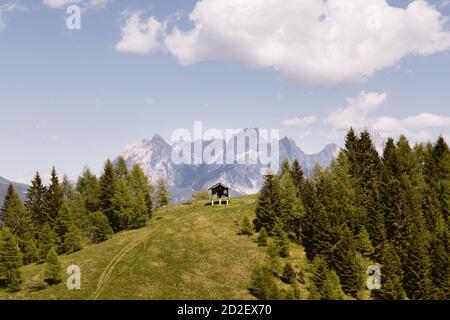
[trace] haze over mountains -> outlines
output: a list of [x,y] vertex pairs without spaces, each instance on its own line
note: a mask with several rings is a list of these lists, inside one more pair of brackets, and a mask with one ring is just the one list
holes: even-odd
[[[145,139],[141,142],[127,147],[121,154],[124,158],[128,166],[139,164],[154,183],[157,179],[162,177],[168,181],[172,201],[179,202],[190,199],[193,192],[208,188],[218,182],[228,185],[232,190],[232,195],[254,194],[258,192],[263,182],[263,177],[261,173],[262,164],[176,164],[172,161],[171,156],[174,145],[168,142],[159,135],[155,135],[151,140]],[[334,144],[329,144],[320,152],[316,154],[305,154],[297,145],[294,140],[284,136],[279,145],[279,155],[280,161],[286,158],[290,161],[298,159],[301,163],[306,176],[312,175],[316,164],[327,167],[340,149]],[[212,141],[204,141],[202,146],[206,147]]]

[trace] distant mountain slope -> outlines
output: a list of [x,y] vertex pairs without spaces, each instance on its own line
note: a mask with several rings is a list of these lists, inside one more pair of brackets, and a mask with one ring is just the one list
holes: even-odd
[[[11,182],[8,180],[2,177],[0,177],[0,206],[2,206],[3,205],[4,197],[7,191],[8,187]],[[25,193],[28,188],[28,185],[19,183],[12,182],[12,184],[22,200],[23,202],[25,199]]]
[[[229,186],[232,190],[231,195],[253,194],[258,192],[263,182],[261,171],[262,166],[258,164],[247,165],[243,164],[185,164],[177,165],[170,159],[174,147],[160,136],[156,135],[150,140],[144,140],[125,149],[121,154],[130,167],[135,164],[140,165],[153,182],[162,177],[168,181],[173,202],[180,202],[191,198],[192,193],[209,187],[217,182],[221,182]],[[334,144],[327,145],[320,153],[308,155],[304,153],[296,144],[294,140],[285,137],[279,141],[279,153],[280,161],[286,158],[292,161],[297,158],[301,163],[306,176],[310,176],[313,172],[316,164],[327,167],[340,149]],[[206,147],[210,142],[206,141],[202,143]]]

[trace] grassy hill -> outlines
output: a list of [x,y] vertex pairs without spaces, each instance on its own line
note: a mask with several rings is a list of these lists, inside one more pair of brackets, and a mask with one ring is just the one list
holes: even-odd
[[[65,283],[67,275],[62,283],[36,291],[32,289],[43,282],[44,264],[24,266],[23,271],[24,282],[22,292],[10,293],[0,287],[0,299],[254,299],[247,290],[254,267],[263,263],[265,258],[265,248],[258,247],[255,241],[256,236],[250,237],[238,235],[239,225],[245,215],[253,220],[256,201],[256,196],[232,198],[230,206],[206,206],[202,203],[171,206],[158,210],[155,215],[144,228],[119,233],[109,240],[101,244],[91,245],[76,253],[59,257],[65,270],[71,263],[81,267],[81,290],[68,290]],[[305,262],[304,252],[299,246],[292,244],[290,261],[299,268]]]

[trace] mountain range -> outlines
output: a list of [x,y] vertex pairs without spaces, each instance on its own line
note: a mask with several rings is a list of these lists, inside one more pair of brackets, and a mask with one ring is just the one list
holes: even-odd
[[[128,146],[121,154],[129,167],[137,163],[150,178],[151,182],[155,183],[159,178],[167,179],[171,196],[171,201],[177,203],[189,200],[194,192],[206,189],[218,182],[222,183],[230,187],[232,196],[254,194],[260,190],[263,182],[262,168],[262,164],[177,164],[172,161],[172,152],[176,146],[158,135],[154,135],[152,139],[145,139],[141,142]],[[291,163],[295,158],[299,160],[306,176],[311,176],[317,163],[323,167],[329,166],[332,160],[337,154],[340,149],[334,144],[330,144],[317,154],[307,154],[301,150],[293,139],[285,137],[279,141],[279,160],[288,159]],[[12,183],[21,198],[25,200],[25,193],[28,187],[26,184],[16,183],[0,177],[0,206],[2,205],[9,183]],[[203,148],[207,147],[212,141],[203,141]]]
[[[208,188],[218,182],[222,183],[230,187],[232,195],[256,194],[262,186],[263,178],[261,174],[262,164],[177,164],[172,161],[171,156],[176,145],[168,142],[159,135],[155,135],[151,140],[145,139],[140,143],[134,144],[126,148],[121,154],[129,167],[138,163],[154,184],[158,178],[167,179],[171,196],[171,201],[180,202],[190,199],[193,192]],[[310,176],[317,164],[327,168],[340,149],[334,144],[330,144],[317,154],[306,154],[299,148],[294,140],[284,136],[279,142],[279,160],[287,159],[291,162],[297,158],[300,162],[306,176]],[[203,148],[207,147],[212,141],[203,141]]]

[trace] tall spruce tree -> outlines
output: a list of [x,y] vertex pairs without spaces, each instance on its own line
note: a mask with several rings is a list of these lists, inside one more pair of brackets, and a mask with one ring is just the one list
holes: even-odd
[[403,288],[402,284],[403,278],[403,274],[402,267],[400,259],[395,250],[394,246],[388,242],[386,242],[382,250],[381,261],[382,265],[381,270],[381,289],[376,289],[371,292],[375,299],[384,300],[402,300],[406,298],[406,294]]
[[117,163],[115,167],[116,176],[120,179],[127,179],[128,177],[128,168],[125,159],[121,156],[118,157]]
[[100,189],[99,182],[96,176],[92,173],[88,167],[84,167],[82,174],[79,177],[77,181],[76,187],[76,191],[81,195],[85,208],[91,213],[98,211],[100,208]]
[[362,289],[363,280],[362,276],[363,272],[361,262],[358,256],[354,239],[351,232],[347,226],[344,226],[342,231],[341,238],[336,244],[334,248],[332,258],[330,262],[331,265],[338,275],[342,284],[342,288],[346,294],[350,295],[353,297],[357,297],[358,292]]
[[120,224],[114,208],[113,200],[115,196],[116,192],[117,179],[114,168],[112,162],[108,159],[105,164],[102,176],[100,178],[100,194],[99,192],[100,207],[102,211],[107,217],[112,228],[115,231],[120,229]]
[[296,194],[299,199],[301,199],[302,195],[303,186],[305,182],[304,173],[300,164],[299,160],[295,159],[292,164],[290,173],[295,186]]
[[22,281],[22,277],[20,269],[22,266],[22,256],[19,249],[16,238],[13,235],[8,228],[2,228],[0,235],[0,279],[3,279],[6,285],[10,291],[19,291],[21,286]]
[[256,217],[253,222],[255,226],[256,231],[262,230],[263,226],[269,235],[273,235],[275,224],[280,218],[281,213],[280,190],[278,179],[277,179],[272,175],[265,175],[264,183],[258,197],[258,201],[256,211]]
[[135,164],[132,168],[128,176],[128,183],[130,187],[133,196],[137,196],[138,194],[142,194],[144,198],[147,210],[146,208],[148,217],[152,217],[153,205],[152,197],[151,195],[153,191],[148,179],[139,165]]
[[50,184],[47,189],[44,196],[44,208],[48,221],[52,226],[55,224],[59,214],[63,206],[64,198],[63,190],[59,182],[58,176],[54,167],[53,166],[51,173]]
[[296,188],[291,175],[289,171],[280,176],[279,180],[280,190],[280,217],[283,224],[284,229],[288,232],[294,232],[299,239],[301,231],[301,219],[304,214],[304,208],[300,198],[296,194]]
[[170,200],[170,196],[169,194],[167,182],[164,178],[159,178],[156,183],[156,188],[155,192],[156,196],[156,203],[158,207],[162,207],[168,205]]
[[27,209],[30,214],[34,224],[36,231],[39,231],[42,226],[48,221],[44,207],[45,207],[44,198],[46,193],[46,189],[42,182],[41,178],[38,171],[31,183],[31,185],[28,189],[26,193],[26,197],[27,199],[25,203]]

